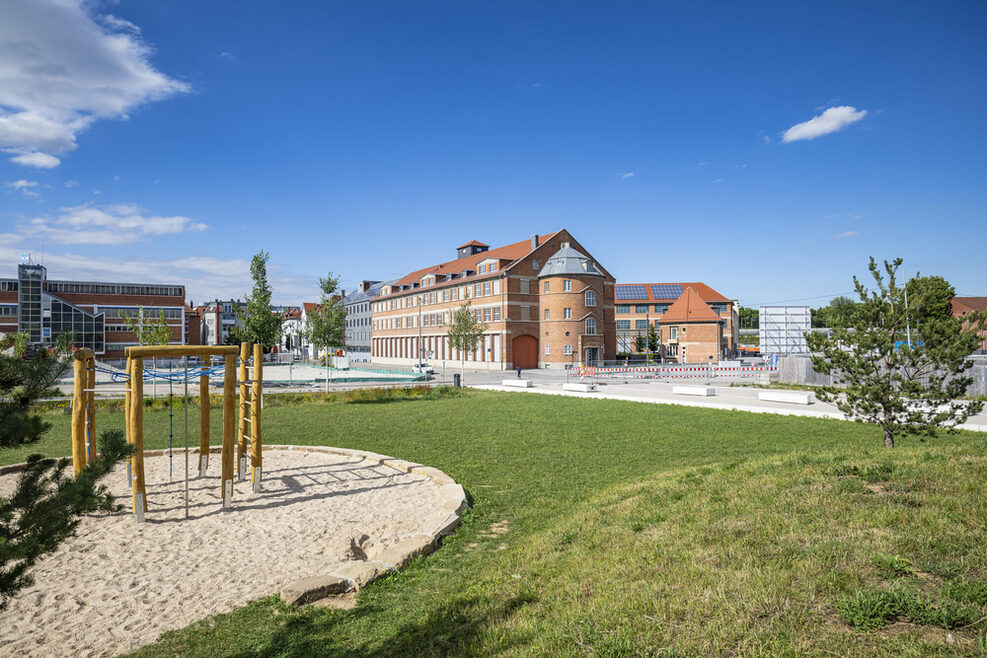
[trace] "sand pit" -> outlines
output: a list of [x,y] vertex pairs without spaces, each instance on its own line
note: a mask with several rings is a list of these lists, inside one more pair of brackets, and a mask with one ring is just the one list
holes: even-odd
[[[125,467],[119,467],[105,481],[127,509],[122,514],[86,517],[74,535],[34,568],[35,585],[21,591],[0,616],[4,655],[111,656],[152,642],[162,633],[278,592],[283,586],[299,579],[326,574],[353,565],[349,539],[368,535],[376,550],[387,548],[410,536],[433,533],[451,513],[437,481],[390,467],[368,457],[296,450],[265,450],[263,492],[252,494],[249,479],[235,483],[234,510],[222,512],[219,491],[219,455],[211,455],[208,477],[195,478],[195,454],[190,455],[189,518],[185,519],[184,453],[175,453],[173,478],[170,483],[168,456],[145,457],[148,501],[147,523],[137,525],[130,511]],[[17,475],[0,475],[0,495],[10,494]]]

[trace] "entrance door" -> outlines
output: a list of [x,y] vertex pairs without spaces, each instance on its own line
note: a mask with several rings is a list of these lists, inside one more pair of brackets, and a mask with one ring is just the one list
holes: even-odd
[[585,350],[585,366],[598,366],[599,348],[595,347],[586,347]]
[[512,361],[515,368],[520,367],[523,369],[534,369],[538,367],[538,342],[535,337],[528,335],[521,335],[516,337],[512,341]]

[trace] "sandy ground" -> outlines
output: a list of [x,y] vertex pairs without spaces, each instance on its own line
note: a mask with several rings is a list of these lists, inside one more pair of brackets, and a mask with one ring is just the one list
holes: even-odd
[[[184,452],[174,454],[174,479],[169,482],[169,457],[148,457],[145,461],[148,502],[147,522],[139,526],[131,513],[125,466],[107,476],[107,484],[127,509],[120,514],[85,517],[74,536],[40,561],[33,571],[36,584],[20,592],[0,616],[2,655],[110,656],[153,642],[161,633],[215,614],[230,611],[252,600],[278,592],[283,585],[305,577],[326,573],[347,562],[350,537],[366,534],[379,546],[387,546],[410,534],[428,533],[439,520],[439,489],[427,479],[358,458],[302,451],[268,450],[264,453],[264,491],[253,495],[249,478],[235,485],[233,511],[221,511],[218,455],[210,455],[209,476],[196,479],[195,454],[190,455],[189,518],[185,518]],[[18,475],[0,476],[0,496],[9,494]]]

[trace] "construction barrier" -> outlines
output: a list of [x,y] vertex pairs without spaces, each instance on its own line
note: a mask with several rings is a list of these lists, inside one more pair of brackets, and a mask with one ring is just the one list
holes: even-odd
[[701,378],[756,377],[759,373],[768,372],[777,372],[778,369],[767,366],[741,366],[727,367],[696,365],[684,365],[680,366],[620,367],[583,367],[577,368],[578,377],[617,378],[667,378],[671,379],[686,378]]

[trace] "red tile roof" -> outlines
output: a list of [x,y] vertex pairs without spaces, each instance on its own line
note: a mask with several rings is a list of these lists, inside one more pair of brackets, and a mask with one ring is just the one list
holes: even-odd
[[621,288],[622,286],[641,285],[645,286],[646,297],[639,299],[626,299],[618,298],[619,303],[633,303],[637,301],[663,302],[672,301],[672,298],[658,298],[653,295],[651,285],[678,285],[682,286],[683,290],[690,287],[700,296],[702,300],[708,303],[724,303],[732,301],[702,282],[662,282],[660,283],[648,283],[638,284],[634,283],[616,284],[616,288]]
[[306,302],[303,305],[306,314],[312,313],[320,304]]
[[458,249],[456,250],[471,246],[486,247],[490,246],[475,240],[471,241],[466,243],[456,248]]
[[672,322],[719,322],[720,318],[703,300],[697,292],[691,287],[686,287],[682,294],[670,307],[660,320],[661,323]]
[[[475,270],[478,263],[489,258],[494,258],[513,261],[522,258],[532,251],[530,239],[522,241],[424,268],[410,273],[392,284],[393,287],[418,283],[421,278],[427,274],[444,275],[451,273],[458,274],[464,270]],[[558,231],[550,234],[539,237],[538,245],[540,246],[557,235]],[[476,275],[457,280],[472,280]],[[436,285],[443,283],[437,280]],[[396,291],[391,294],[402,294]],[[482,277],[489,276],[483,273]]]
[[987,311],[987,297],[954,297],[951,301],[952,310],[955,317],[969,312],[978,311]]

